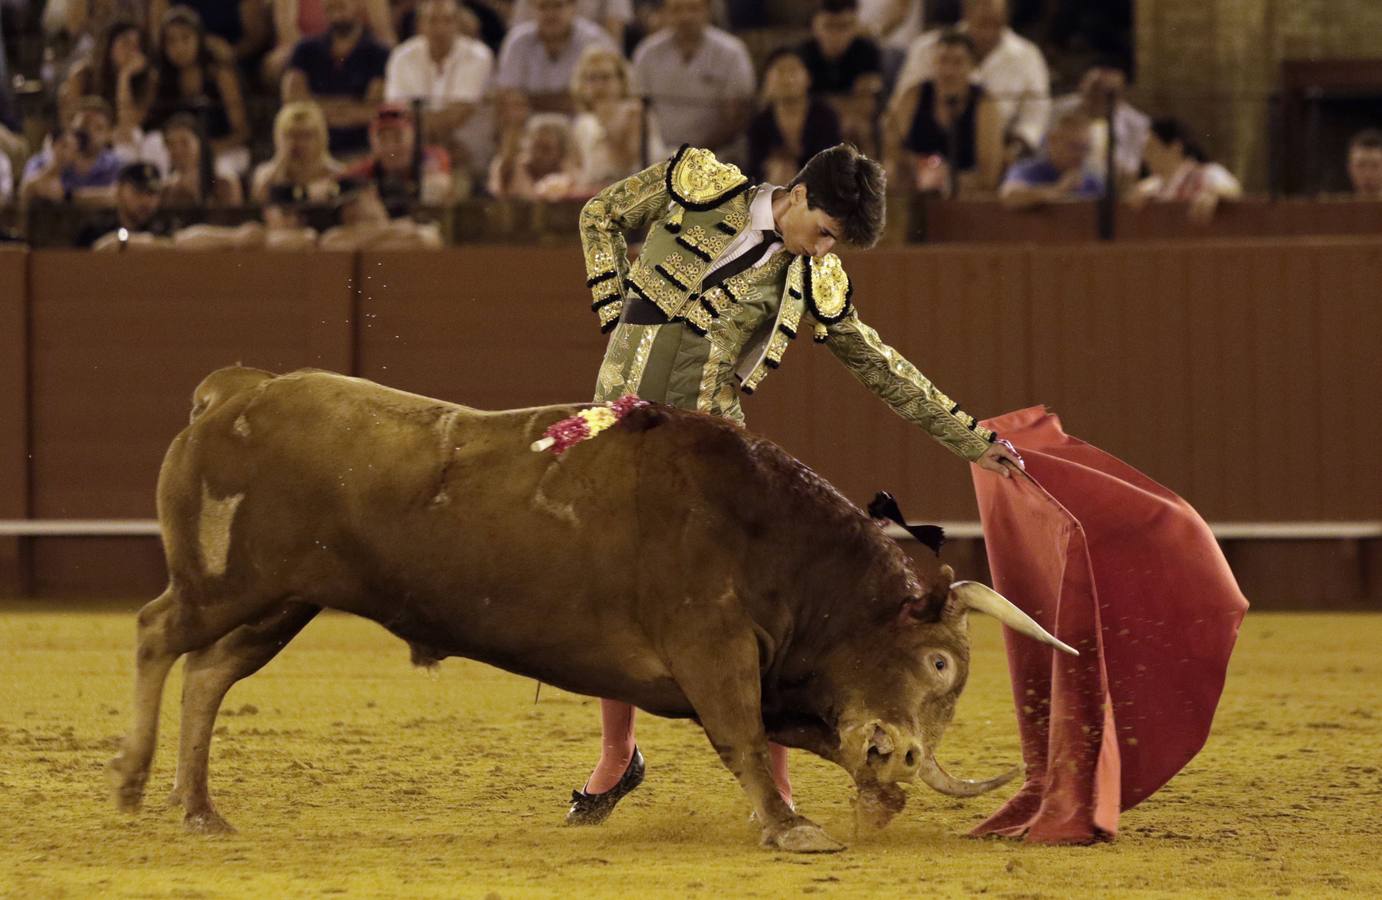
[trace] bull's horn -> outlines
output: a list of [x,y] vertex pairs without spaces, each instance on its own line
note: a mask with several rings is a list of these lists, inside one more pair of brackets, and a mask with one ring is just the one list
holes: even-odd
[[972,581],[964,581],[953,584],[950,590],[964,608],[988,614],[1015,631],[1077,657],[1078,651],[1053,636],[1019,608],[988,586]]
[[924,758],[918,775],[927,785],[943,794],[959,797],[972,797],[995,789],[1011,781],[1021,770],[1017,767],[997,776],[982,781],[959,779],[952,776],[945,771],[928,751]]

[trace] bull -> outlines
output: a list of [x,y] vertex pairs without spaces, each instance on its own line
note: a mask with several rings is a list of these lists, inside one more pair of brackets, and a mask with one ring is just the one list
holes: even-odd
[[195,390],[190,424],[173,440],[161,468],[156,498],[170,584],[138,613],[134,722],[110,768],[118,805],[135,810],[142,799],[154,751],[161,693],[172,664],[187,655],[174,797],[192,831],[229,831],[208,793],[209,746],[220,704],[231,685],[265,665],[324,607],[368,617],[410,644],[415,663],[465,656],[577,693],[621,699],[657,715],[696,719],[753,804],[766,845],[792,851],[829,851],[842,846],[780,799],[770,774],[768,740],[814,752],[846,769],[860,790],[859,806],[879,826],[904,805],[903,786],[918,779],[948,795],[970,796],[1003,785],[1016,771],[978,782],[947,775],[934,755],[965,683],[970,660],[966,612],[984,610],[1026,635],[1069,650],[1011,604],[983,585],[955,581],[952,568],[927,558],[916,571],[881,526],[779,447],[716,417],[654,405],[633,410],[616,426],[560,456],[528,449],[549,425],[586,407],[569,405],[496,412],[476,410],[322,371],[273,373],[235,366],[211,373]]

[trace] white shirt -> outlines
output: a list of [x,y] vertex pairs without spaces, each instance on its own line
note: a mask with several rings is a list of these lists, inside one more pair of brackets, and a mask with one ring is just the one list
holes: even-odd
[[[416,36],[399,44],[390,54],[385,73],[385,99],[390,102],[405,102],[422,98],[427,109],[437,109],[459,102],[481,104],[489,93],[494,67],[493,52],[480,41],[460,35],[440,65],[433,60],[425,36]],[[488,104],[483,104],[454,132],[454,137],[467,151],[471,158],[463,162],[471,172],[481,171],[494,150],[494,114]]]
[[923,0],[906,0],[907,11],[897,25],[890,32],[882,33],[881,26],[895,0],[860,0],[858,7],[859,21],[877,37],[882,46],[899,51],[906,51],[911,42],[923,32]]
[[[1049,75],[1044,57],[1034,43],[1005,28],[998,44],[977,67],[974,78],[994,98],[1004,125],[1004,132],[1020,138],[1032,149],[1039,148],[1046,130],[1050,104]],[[912,43],[895,89],[896,96],[916,85],[934,77],[933,52],[941,31],[932,31],[921,35]],[[958,29],[966,30],[962,22]]]
[[743,150],[743,140],[728,148],[709,146],[711,137],[723,127],[725,101],[752,99],[756,84],[753,66],[746,46],[740,39],[718,28],[708,27],[691,60],[686,60],[675,42],[672,29],[665,29],[650,36],[639,45],[633,56],[634,79],[638,90],[650,98],[661,134],[669,146],[676,147],[684,143],[713,150],[723,159]]
[[749,267],[751,271],[764,265],[784,244],[782,237],[778,233],[772,207],[773,193],[780,188],[771,184],[763,183],[749,207],[749,225],[733,239],[707,269],[707,274],[741,256],[759,243],[766,231],[769,243],[767,248],[755,263]]
[[605,125],[591,112],[581,112],[574,118],[572,126],[572,139],[578,149],[581,160],[581,182],[584,187],[602,188],[645,167],[670,156],[672,152],[664,143],[657,129],[656,121],[649,115],[646,120],[647,158],[632,171],[621,169],[612,159]]

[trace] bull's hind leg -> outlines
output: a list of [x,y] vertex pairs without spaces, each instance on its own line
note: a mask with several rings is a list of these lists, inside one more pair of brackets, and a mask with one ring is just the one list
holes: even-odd
[[302,603],[292,603],[278,609],[256,622],[239,627],[212,645],[189,654],[185,666],[177,774],[170,802],[183,804],[186,811],[184,822],[188,830],[199,833],[221,833],[235,830],[217,812],[209,795],[208,776],[210,744],[218,711],[225,695],[235,682],[255,673],[272,659],[320,611],[320,607]]
[[123,809],[133,811],[141,804],[156,743],[160,703],[166,678],[172,666],[182,654],[214,642],[248,618],[256,618],[263,607],[239,603],[224,603],[210,609],[196,607],[183,597],[176,587],[170,586],[162,595],[144,606],[138,614],[134,714],[134,722],[117,755],[110,763],[109,770],[117,804]]

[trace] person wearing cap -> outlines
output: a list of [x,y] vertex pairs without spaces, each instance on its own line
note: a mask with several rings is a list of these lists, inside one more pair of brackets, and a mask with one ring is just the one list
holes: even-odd
[[452,192],[449,158],[445,151],[435,146],[423,146],[420,160],[414,160],[417,144],[416,123],[409,109],[403,104],[386,104],[380,107],[370,127],[370,142],[371,154],[346,170],[346,177],[374,183],[391,218],[407,215],[415,205],[441,206],[450,203]]
[[120,171],[117,179],[115,195],[116,208],[94,215],[79,232],[74,245],[98,250],[120,249],[124,246],[146,246],[162,242],[167,228],[154,219],[160,208],[162,180],[156,166],[145,162],[126,164]]

